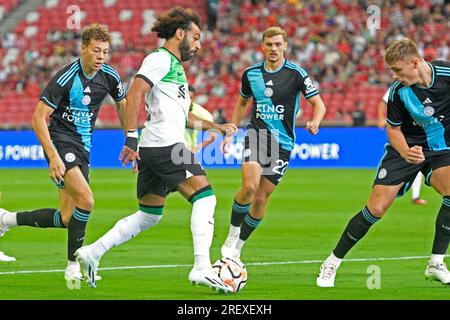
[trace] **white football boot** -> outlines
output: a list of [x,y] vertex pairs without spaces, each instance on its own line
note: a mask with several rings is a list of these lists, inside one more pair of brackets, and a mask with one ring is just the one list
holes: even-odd
[[189,274],[188,279],[192,284],[197,285],[202,285],[211,288],[215,291],[221,293],[228,294],[233,292],[233,288],[229,285],[224,282],[212,268],[210,268],[203,270],[197,270],[196,271],[194,267]]
[[0,251],[0,261],[5,262],[17,261],[16,260],[16,258],[9,256],[7,256],[4,252]]
[[75,252],[76,260],[80,263],[82,273],[86,276],[86,281],[91,288],[96,288],[96,280],[100,280],[97,275],[97,271],[99,263],[99,260],[94,257],[91,252],[89,246],[84,246],[80,248]]
[[450,285],[450,273],[445,263],[443,263],[436,265],[432,266],[428,265],[425,270],[425,275],[426,279],[440,282],[444,284],[445,285]]
[[229,234],[221,248],[221,251],[222,257],[235,258],[238,254],[237,258],[239,257],[240,253],[237,251],[236,246],[237,243],[239,238],[239,234]]
[[316,283],[318,287],[334,287],[334,283],[337,270],[337,268],[334,264],[325,262],[321,265],[320,269],[319,274],[316,280]]

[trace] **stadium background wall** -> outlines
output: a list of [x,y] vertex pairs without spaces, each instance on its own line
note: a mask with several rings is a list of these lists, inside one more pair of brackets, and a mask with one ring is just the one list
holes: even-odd
[[[372,168],[377,166],[383,153],[386,142],[385,130],[376,128],[322,128],[317,136],[312,136],[303,129],[296,129],[296,140],[289,164],[289,168],[295,167],[306,168]],[[33,131],[0,131],[0,168],[31,168],[48,167],[41,147]],[[93,146],[91,154],[91,168],[123,168],[118,159],[124,140],[122,130],[95,130],[93,138]],[[215,142],[204,149],[197,157],[205,168],[219,167],[224,168],[231,168],[240,166],[243,145],[242,143],[245,132],[242,128],[236,136],[229,150],[229,156],[225,157],[220,150],[221,136]],[[202,139],[201,133],[198,141]]]

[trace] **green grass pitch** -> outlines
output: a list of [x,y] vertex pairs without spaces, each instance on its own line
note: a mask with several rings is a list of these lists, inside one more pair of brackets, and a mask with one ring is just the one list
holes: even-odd
[[[191,205],[178,194],[169,194],[164,211],[164,216],[160,224],[119,247],[114,248],[102,258],[99,274],[104,278],[97,285],[97,289],[90,289],[84,282],[79,289],[67,289],[63,274],[66,263],[66,230],[23,227],[13,229],[0,239],[0,249],[17,258],[15,262],[0,262],[0,299],[109,299],[210,300],[217,299],[234,300],[281,299],[285,300],[338,299],[450,299],[450,289],[436,282],[425,281],[423,273],[432,244],[435,218],[441,202],[440,196],[427,186],[421,191],[430,204],[426,206],[411,205],[410,194],[397,200],[385,217],[372,228],[367,236],[348,254],[337,275],[335,289],[316,288],[315,279],[321,262],[332,250],[349,219],[364,206],[371,187],[374,170],[289,169],[272,197],[264,220],[243,249],[242,259],[247,265],[249,277],[246,287],[237,294],[225,296],[216,294],[208,288],[191,286],[187,279],[193,260],[193,250],[189,224]],[[91,184],[96,200],[95,207],[88,225],[85,243],[91,243],[112,227],[117,220],[136,211],[135,188],[135,177],[129,170],[112,170],[94,169],[91,173]],[[19,210],[58,206],[57,191],[48,178],[48,170],[18,170],[0,169],[1,206],[10,210]],[[206,171],[218,199],[215,215],[215,234],[211,251],[212,262],[220,257],[220,247],[227,233],[232,201],[241,181],[240,170],[217,170]],[[368,284],[373,283],[373,268],[379,271],[379,289],[369,289]]]

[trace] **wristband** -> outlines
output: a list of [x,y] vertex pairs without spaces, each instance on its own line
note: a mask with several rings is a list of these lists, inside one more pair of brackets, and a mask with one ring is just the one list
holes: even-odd
[[138,143],[138,131],[136,130],[128,130],[126,135],[126,139],[125,146],[126,146],[135,152],[137,151]]

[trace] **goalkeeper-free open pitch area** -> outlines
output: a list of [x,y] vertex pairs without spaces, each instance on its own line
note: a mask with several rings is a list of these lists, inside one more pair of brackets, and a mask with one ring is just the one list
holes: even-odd
[[[142,233],[134,239],[108,252],[101,261],[99,273],[103,279],[97,282],[97,289],[91,289],[84,282],[79,289],[67,289],[63,274],[67,261],[66,245],[67,229],[40,229],[28,227],[13,228],[0,239],[0,250],[17,258],[16,262],[0,262],[0,299],[160,299],[164,300],[261,299],[303,300],[318,299],[450,299],[450,288],[435,282],[426,281],[423,274],[431,248],[436,215],[442,198],[429,187],[423,187],[422,194],[429,202],[426,206],[412,205],[409,193],[396,201],[384,218],[374,225],[367,235],[348,255],[338,271],[335,288],[317,288],[315,282],[320,265],[334,247],[349,219],[363,207],[370,191],[375,170],[289,169],[269,203],[266,217],[244,247],[241,258],[247,267],[249,275],[246,287],[237,294],[225,296],[216,294],[210,288],[193,286],[186,280],[194,259],[190,227],[191,205],[177,193],[168,196],[162,220],[157,226]],[[137,203],[135,196],[136,176],[129,170],[92,169],[90,179],[96,202],[88,224],[85,243],[90,244],[112,227],[116,221],[136,211]],[[57,191],[49,179],[47,169],[30,169],[18,170],[0,169],[1,206],[12,211],[58,206]],[[240,170],[214,170],[206,170],[218,200],[215,215],[215,234],[211,251],[212,263],[220,257],[220,248],[228,230],[230,210],[234,195],[241,183]]]

